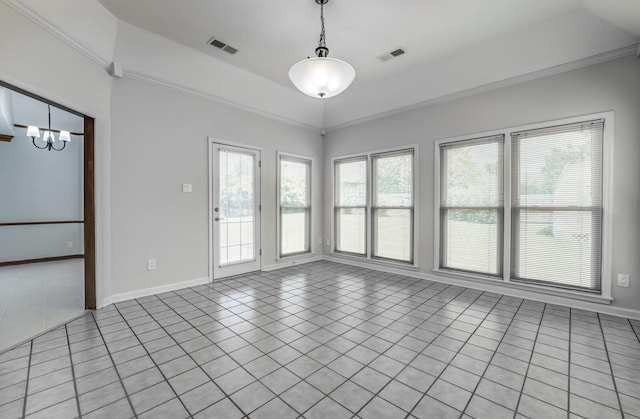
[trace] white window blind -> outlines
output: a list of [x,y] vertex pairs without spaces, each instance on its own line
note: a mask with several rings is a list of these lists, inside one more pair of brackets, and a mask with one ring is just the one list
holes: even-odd
[[281,257],[310,252],[311,216],[311,160],[297,158],[285,155],[279,155],[279,207],[280,241],[279,252]]
[[368,160],[366,155],[355,159],[336,160],[335,165],[335,192],[334,203],[335,230],[334,241],[336,251],[362,255],[367,255],[367,217],[368,197],[367,166]]
[[414,153],[413,148],[394,152],[376,154],[372,155],[372,177],[373,181],[372,212],[373,225],[372,230],[373,241],[372,248],[372,257],[389,259],[413,263],[413,231],[414,209],[413,161]]
[[601,283],[603,208],[603,142],[604,120],[591,121],[512,133],[511,155],[512,184],[511,279],[515,281],[525,281],[581,290],[600,291]]
[[497,276],[502,275],[504,209],[503,204],[503,157],[504,135],[500,135],[440,144],[440,268]]

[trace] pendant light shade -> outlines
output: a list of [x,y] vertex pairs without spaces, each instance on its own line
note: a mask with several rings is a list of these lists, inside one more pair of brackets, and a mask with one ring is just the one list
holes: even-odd
[[355,78],[355,70],[351,65],[341,60],[325,57],[316,57],[303,60],[293,65],[289,71],[289,77],[295,86],[304,94],[314,97],[327,98],[338,95],[348,88]]
[[355,70],[351,65],[341,60],[328,57],[329,50],[326,45],[324,15],[324,5],[330,0],[314,0],[320,7],[321,29],[319,44],[315,51],[317,57],[305,59],[293,65],[289,71],[289,77],[293,84],[303,93],[309,96],[319,98],[327,98],[335,96],[341,93],[349,87],[355,78]]

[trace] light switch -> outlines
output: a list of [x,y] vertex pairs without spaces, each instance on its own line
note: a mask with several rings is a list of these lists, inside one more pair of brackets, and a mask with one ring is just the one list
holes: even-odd
[[192,191],[192,184],[182,184],[182,189],[183,193],[191,193]]

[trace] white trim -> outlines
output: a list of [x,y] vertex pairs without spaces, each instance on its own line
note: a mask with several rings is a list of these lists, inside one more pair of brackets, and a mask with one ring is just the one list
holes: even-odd
[[149,74],[134,70],[123,68],[122,73],[124,77],[173,90],[210,101],[219,104],[243,111],[255,114],[262,117],[315,132],[321,131],[323,127],[320,127],[297,121],[284,116],[279,115],[255,108],[223,98],[219,96],[197,89],[192,88],[173,82],[155,77]]
[[102,299],[102,304],[97,308],[102,308],[114,303],[138,298],[146,296],[158,294],[196,286],[211,283],[211,280],[207,277],[173,283],[165,285],[132,291],[116,294]]
[[[315,240],[314,222],[313,221],[315,211],[313,211],[313,170],[315,163],[315,158],[291,153],[285,151],[277,150],[276,153],[276,261],[283,260],[289,260],[300,256],[305,257],[313,252],[313,247]],[[280,197],[281,189],[281,157],[287,157],[298,160],[303,164],[308,164],[309,167],[308,174],[309,179],[307,185],[308,189],[307,194],[308,198],[309,216],[308,236],[309,244],[309,250],[305,252],[281,256],[281,201]]]
[[370,261],[365,260],[359,261],[342,258],[337,258],[330,255],[324,257],[326,261],[364,268],[421,279],[488,292],[547,303],[565,306],[615,316],[640,320],[640,310],[622,308],[608,305],[602,302],[579,300],[562,295],[554,295],[550,293],[541,293],[536,290],[523,289],[515,285],[511,287],[504,287],[504,284],[495,284],[484,281],[473,281],[434,274],[427,274],[393,267],[373,265]]
[[[611,301],[612,275],[612,265],[613,169],[612,165],[614,136],[614,111],[609,111],[596,113],[503,128],[496,130],[470,134],[435,141],[434,162],[435,171],[434,176],[434,262],[434,272],[444,272],[439,270],[440,264],[439,256],[440,238],[440,145],[445,144],[499,135],[504,135],[503,162],[504,166],[503,181],[504,200],[503,204],[504,212],[503,277],[498,283],[505,285],[521,286],[526,284],[512,282],[510,277],[511,223],[511,132],[531,130],[557,125],[566,125],[596,119],[604,119],[603,146],[603,214],[602,239],[601,294],[596,298],[591,294],[568,290],[560,290],[550,287],[527,284],[544,293],[548,290],[553,290],[552,295],[565,295],[570,298],[586,299],[590,301],[597,299]],[[459,272],[454,276],[476,279],[487,280],[485,275],[464,274]]]
[[414,104],[403,106],[386,111],[337,124],[324,127],[325,131],[328,133],[332,131],[363,124],[396,115],[417,110],[467,97],[501,88],[566,72],[613,60],[633,55],[640,55],[640,43],[635,44],[563,64],[497,81],[449,94],[418,102]]
[[110,69],[112,64],[97,54],[88,46],[70,36],[59,27],[47,20],[28,6],[17,0],[2,0],[8,5],[27,18],[59,39],[69,46],[82,54],[98,65],[106,70]]
[[289,267],[296,265],[298,265],[321,261],[325,259],[323,255],[303,255],[305,256],[294,257],[296,256],[289,257],[282,259],[278,262],[274,264],[263,265],[262,270],[264,272],[268,272]]

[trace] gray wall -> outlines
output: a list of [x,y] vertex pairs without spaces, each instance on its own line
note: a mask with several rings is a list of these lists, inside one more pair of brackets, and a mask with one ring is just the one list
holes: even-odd
[[[35,149],[30,137],[26,137],[26,129],[16,128],[14,138],[10,143],[0,142],[0,165],[2,172],[0,179],[0,222],[66,221],[83,219],[83,149],[82,138],[74,136],[62,152]],[[83,253],[83,228],[81,224],[63,224],[59,225],[41,225],[0,227],[0,262],[60,256]],[[32,101],[14,100],[14,112],[16,123],[46,126],[46,106],[36,106],[37,113],[31,109]],[[82,131],[77,126],[57,125],[53,124],[52,128],[62,128],[74,131]],[[44,143],[36,139],[38,146]],[[68,242],[72,242],[72,248],[68,247]],[[56,148],[61,145],[56,141]],[[32,113],[38,117],[31,118]]]
[[[640,60],[635,57],[628,57],[483,93],[417,110],[407,112],[355,126],[329,132],[325,138],[324,163],[326,173],[330,173],[332,157],[398,145],[419,144],[419,175],[418,239],[420,272],[429,273],[433,268],[433,248],[434,144],[436,140],[508,127],[611,110],[615,112],[615,133],[613,167],[613,254],[612,265],[614,306],[640,310],[640,229],[637,217],[640,212],[640,166],[638,162],[640,155]],[[326,183],[324,204],[325,236],[329,238],[331,206],[330,184]],[[632,274],[630,289],[615,287],[615,276],[618,272]]]
[[[143,82],[125,78],[114,80],[112,94],[112,216],[113,294],[208,277],[208,137],[262,147],[262,229],[263,265],[276,264],[276,150],[309,156],[316,160],[313,175],[313,229],[316,234],[322,232],[322,140],[319,133],[281,123],[201,98]],[[158,269],[154,271],[146,271],[148,258],[157,258]],[[182,183],[193,184],[193,193],[182,193]],[[314,244],[314,252],[321,253],[320,245]],[[311,243],[318,243],[315,235]]]

